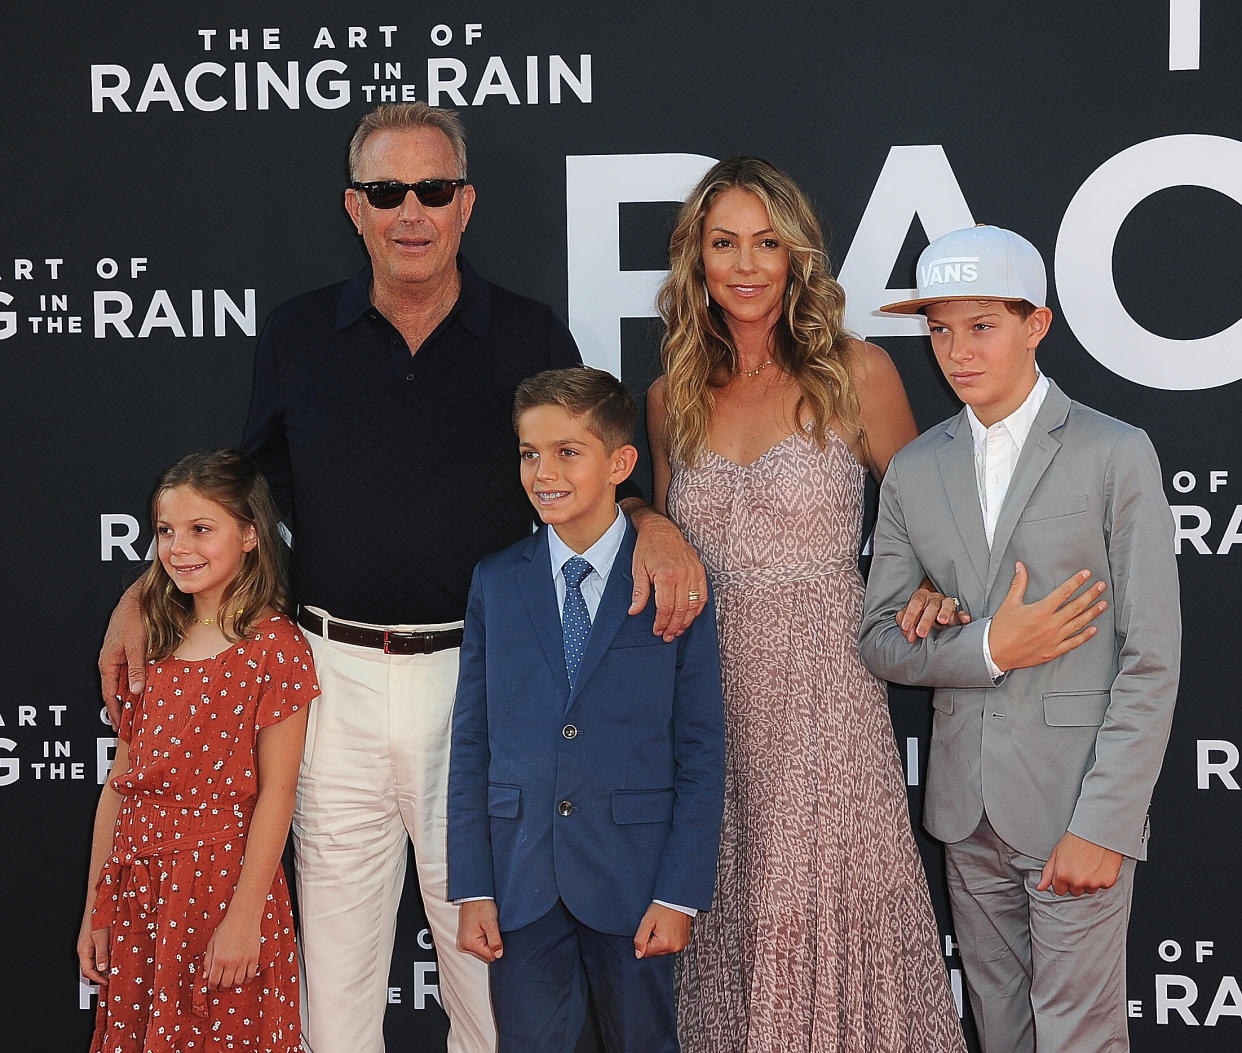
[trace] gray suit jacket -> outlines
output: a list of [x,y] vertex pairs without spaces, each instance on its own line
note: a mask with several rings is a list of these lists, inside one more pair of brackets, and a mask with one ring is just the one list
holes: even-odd
[[[1072,401],[1053,383],[1018,460],[989,551],[978,497],[971,432],[965,411],[918,437],[894,457],[883,482],[860,643],[863,660],[880,678],[936,688],[925,803],[925,827],[948,844],[970,836],[985,811],[998,835],[1020,852],[1045,860],[1066,830],[1128,856],[1146,858],[1147,809],[1166,746],[1180,668],[1180,612],[1173,530],[1155,451],[1144,432]],[[1037,601],[1082,568],[1108,583],[1109,609],[1095,620],[1096,637],[1045,665],[1012,671],[994,686],[983,656],[983,626],[1006,596],[1017,559],[1028,568],[1027,602]],[[957,596],[973,620],[966,626],[934,632],[910,645],[893,619],[926,574],[945,595]]]

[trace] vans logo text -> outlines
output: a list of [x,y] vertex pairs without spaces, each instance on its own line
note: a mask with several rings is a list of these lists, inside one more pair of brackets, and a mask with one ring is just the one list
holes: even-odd
[[926,288],[940,284],[970,282],[977,281],[979,257],[939,258],[920,268],[919,280],[922,287]]

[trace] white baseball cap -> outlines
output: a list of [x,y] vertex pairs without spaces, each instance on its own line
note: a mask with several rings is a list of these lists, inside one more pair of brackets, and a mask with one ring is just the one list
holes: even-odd
[[951,232],[931,242],[919,257],[917,268],[918,298],[882,306],[880,312],[914,314],[927,304],[953,300],[977,300],[1028,301],[1036,307],[1046,306],[1047,279],[1043,262],[1037,249],[1022,236],[1002,228],[982,224]]

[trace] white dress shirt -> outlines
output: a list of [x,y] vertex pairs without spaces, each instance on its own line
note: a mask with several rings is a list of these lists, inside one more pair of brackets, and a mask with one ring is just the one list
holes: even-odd
[[[991,547],[1000,512],[1021,452],[1050,386],[1048,378],[1037,370],[1037,379],[1030,393],[1020,406],[1004,419],[986,428],[979,420],[970,406],[965,409],[972,433],[976,481],[987,541]],[[995,681],[1005,674],[993,661],[989,645],[991,618],[984,629],[983,643],[984,657]]]

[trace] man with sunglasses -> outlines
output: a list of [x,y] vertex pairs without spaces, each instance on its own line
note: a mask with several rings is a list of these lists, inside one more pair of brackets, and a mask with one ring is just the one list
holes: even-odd
[[[314,651],[322,694],[312,709],[293,822],[301,928],[304,1043],[314,1053],[375,1053],[384,1049],[383,1024],[397,912],[404,879],[408,839],[412,841],[423,900],[437,951],[441,1000],[450,1020],[450,1053],[490,1053],[496,1047],[485,964],[455,949],[458,909],[446,897],[446,793],[453,700],[468,587],[476,561],[531,531],[531,509],[517,478],[510,409],[517,382],[544,369],[580,364],[573,337],[551,308],[484,281],[458,253],[476,196],[467,178],[463,127],[454,113],[416,104],[383,105],[362,118],[350,144],[346,207],[371,260],[362,273],[347,281],[294,299],[273,311],[260,341],[244,447],[258,460],[293,531],[292,567],[298,618]],[[636,614],[658,578],[656,631],[672,640],[703,610],[706,573],[673,525],[633,497],[624,504],[639,530],[633,577]],[[100,664],[107,699],[126,665],[131,685],[142,681],[142,635],[122,602],[109,627]]]

